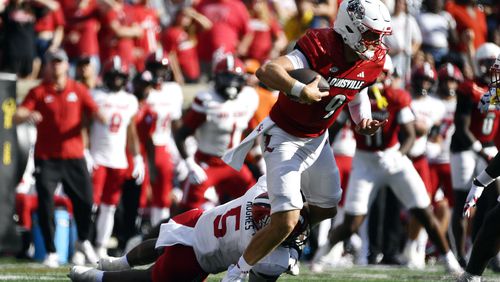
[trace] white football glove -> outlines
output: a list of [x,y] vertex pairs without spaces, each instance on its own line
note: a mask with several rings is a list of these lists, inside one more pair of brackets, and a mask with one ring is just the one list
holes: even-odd
[[495,88],[490,88],[489,91],[484,94],[478,104],[478,109],[479,109],[481,113],[483,113],[487,112],[490,107],[490,105],[495,105],[496,109],[500,109],[500,104],[499,97],[497,97]]
[[145,176],[145,166],[144,161],[141,155],[137,154],[139,155],[134,156],[133,161],[133,166],[132,177],[136,179],[135,181],[137,185],[141,185],[143,183]]
[[472,182],[471,188],[467,196],[465,203],[463,212],[463,216],[469,218],[471,215],[471,209],[475,206],[485,187],[481,186],[477,186],[473,183]]
[[222,282],[241,282],[246,281],[246,279],[248,276],[248,272],[243,272],[237,265],[233,264],[229,266],[228,270],[225,275],[221,281]]
[[202,167],[195,162],[194,158],[190,157],[190,158],[186,159],[186,164],[189,171],[188,179],[190,183],[199,185],[208,179],[208,177],[206,173]]
[[84,152],[84,156],[88,172],[91,173],[93,172],[93,170],[96,166],[96,164],[93,158],[88,149],[85,149]]
[[379,152],[378,154],[380,158],[379,160],[379,164],[386,170],[390,173],[393,174],[398,172],[402,170],[403,168],[403,156],[399,150],[391,150],[387,151]]

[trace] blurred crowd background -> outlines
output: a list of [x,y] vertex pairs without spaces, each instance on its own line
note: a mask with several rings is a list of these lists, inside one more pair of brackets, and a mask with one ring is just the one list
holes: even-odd
[[[169,78],[180,85],[184,96],[184,109],[188,109],[196,90],[207,88],[213,78],[213,61],[222,54],[230,53],[240,58],[245,64],[248,85],[255,88],[259,94],[261,102],[257,111],[257,122],[266,116],[278,93],[261,86],[253,75],[260,65],[293,49],[295,41],[309,28],[332,28],[340,0],[109,0],[0,0],[0,71],[17,74],[17,98],[20,103],[27,91],[50,74],[50,65],[45,54],[64,49],[70,65],[69,76],[92,89],[100,87],[108,65],[118,56],[129,83],[144,72],[151,57],[168,60]],[[459,68],[465,80],[472,80],[479,73],[473,63],[478,48],[488,42],[500,45],[500,4],[495,0],[384,0],[392,15],[393,34],[384,38],[394,65],[393,76],[400,79],[401,87],[410,91],[413,72],[425,64],[437,69],[448,62]],[[132,237],[144,232],[145,223],[150,222],[151,192],[143,192],[139,189],[152,189],[143,185],[134,190],[126,188],[117,212],[114,233],[118,243],[109,247],[120,254]],[[33,179],[26,175],[18,187],[15,219],[23,236],[23,248],[17,255],[21,258],[33,257],[34,224],[30,219],[37,207],[22,195],[33,195]],[[181,184],[187,173],[177,168],[172,184],[175,188],[168,197],[173,200],[169,209],[173,210],[182,197]],[[323,239],[312,239],[305,252],[306,258],[311,258],[315,248],[325,237],[323,230]],[[63,192],[55,204],[71,213],[72,207]],[[216,204],[223,200],[207,193],[207,200]],[[260,175],[257,163],[251,169],[255,178]],[[123,187],[134,186],[133,182],[126,182]],[[145,195],[139,204],[137,200],[141,193]],[[376,254],[371,262],[378,262]]]

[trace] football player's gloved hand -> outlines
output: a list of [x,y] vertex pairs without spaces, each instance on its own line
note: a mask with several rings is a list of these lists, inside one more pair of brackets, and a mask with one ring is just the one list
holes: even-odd
[[248,272],[244,272],[239,268],[237,264],[234,264],[230,265],[226,274],[221,281],[222,282],[241,282],[245,281],[248,276]]
[[492,88],[482,96],[481,99],[478,104],[478,109],[483,113],[487,112],[490,107],[490,105],[495,105],[496,109],[500,109],[500,103],[499,98],[496,94],[496,89]]
[[88,149],[85,149],[84,152],[84,156],[88,172],[91,173],[93,172],[93,170],[96,166],[96,164],[93,158]]
[[471,209],[475,206],[485,187],[481,186],[475,185],[473,180],[473,182],[471,188],[467,196],[465,203],[463,212],[463,216],[467,218],[471,216]]
[[188,168],[189,172],[188,179],[190,183],[195,184],[200,184],[207,180],[207,175],[203,168],[196,163],[194,159],[195,158],[189,157],[191,158],[186,159],[186,164]]
[[143,183],[145,176],[145,166],[144,161],[141,155],[137,154],[139,155],[134,156],[133,161],[133,166],[132,177],[136,179],[135,181],[137,185],[141,185]]
[[387,150],[382,152],[376,153],[380,156],[379,163],[380,165],[391,174],[396,173],[402,170],[403,166],[402,164],[404,160],[403,161],[403,156],[399,150]]

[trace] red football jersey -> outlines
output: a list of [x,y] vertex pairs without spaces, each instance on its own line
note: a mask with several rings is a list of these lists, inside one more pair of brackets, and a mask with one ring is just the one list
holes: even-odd
[[270,117],[278,126],[290,134],[299,137],[316,137],[322,135],[325,130],[331,126],[345,104],[351,101],[361,89],[368,86],[374,82],[382,70],[384,60],[377,63],[360,59],[354,63],[350,64],[345,60],[344,51],[344,44],[341,36],[328,27],[324,29],[310,29],[303,37],[299,39],[296,46],[307,58],[310,68],[322,75],[330,84],[329,96],[323,98],[320,102],[316,102],[311,105],[302,104],[292,100],[283,93],[279,94],[278,101],[271,110]]
[[499,122],[500,111],[492,107],[485,113],[481,113],[477,106],[483,94],[488,91],[488,87],[480,85],[474,81],[468,80],[461,85],[458,92],[457,112],[459,111],[463,112],[461,100],[465,100],[469,99],[473,105],[469,105],[470,109],[471,120],[469,129],[480,142],[484,144],[493,142],[497,133]]
[[374,98],[370,97],[371,106],[373,119],[381,121],[386,119],[388,120],[387,124],[371,136],[363,135],[355,133],[355,136],[357,148],[368,151],[374,151],[383,150],[391,147],[398,143],[398,134],[400,126],[397,118],[400,111],[404,108],[410,106],[411,101],[411,97],[409,93],[401,89],[385,88],[383,94],[389,105],[383,109],[378,109],[376,100]]

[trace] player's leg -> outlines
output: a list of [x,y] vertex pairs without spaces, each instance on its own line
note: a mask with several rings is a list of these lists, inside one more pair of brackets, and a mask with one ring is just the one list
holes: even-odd
[[358,230],[363,221],[368,210],[370,199],[375,183],[378,183],[378,179],[377,172],[368,173],[372,162],[370,153],[365,153],[357,151],[354,157],[352,165],[354,169],[351,173],[350,177],[344,205],[345,213],[344,221],[330,232],[328,243],[321,247],[317,252],[313,260],[313,265],[311,266],[314,271],[321,271],[323,258],[328,254],[333,246],[349,237]]
[[101,204],[99,207],[99,213],[97,217],[96,244],[96,252],[99,257],[107,257],[107,250],[106,246],[112,234],[114,223],[114,216],[121,194],[121,190],[125,177],[127,171],[124,169],[115,169],[107,168],[107,172],[105,184],[102,197]]
[[109,271],[114,271],[127,270],[132,268],[132,267],[145,265],[150,264],[156,261],[160,254],[155,248],[156,243],[157,239],[150,239],[144,241],[135,247],[126,254],[124,256],[115,258],[110,257],[106,258],[102,258],[99,260],[97,268],[100,270]]
[[467,222],[462,215],[465,202],[473,177],[478,157],[477,154],[472,151],[462,151],[464,152],[452,153],[450,159],[452,180],[454,200],[454,204],[452,212],[452,221],[451,221],[457,257],[461,265],[467,264],[465,258],[466,254],[465,246],[466,240],[466,230]]
[[163,219],[170,217],[171,196],[174,174],[174,168],[169,154],[166,150],[166,146],[155,146],[154,164],[154,168],[151,169],[152,177],[152,195],[151,222],[152,226],[156,225]]
[[430,200],[423,182],[420,176],[407,158],[402,160],[409,163],[408,165],[404,164],[404,169],[400,172],[392,176],[390,180],[390,185],[396,195],[405,206],[420,223],[425,229],[429,237],[445,260],[445,266],[448,272],[455,274],[459,274],[462,270],[459,265],[450,249],[444,233],[441,230],[439,224],[430,207]]
[[500,218],[500,202],[487,214],[485,221],[480,230],[473,245],[471,255],[464,274],[460,277],[458,281],[480,281],[480,277],[483,273],[488,263],[488,261],[500,251],[500,226],[498,222]]

